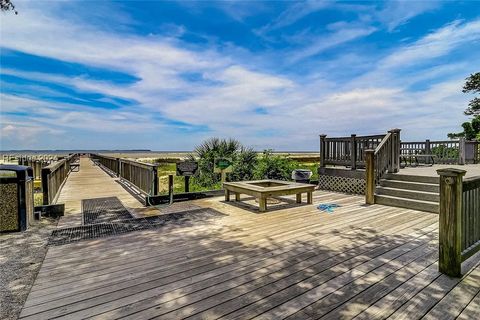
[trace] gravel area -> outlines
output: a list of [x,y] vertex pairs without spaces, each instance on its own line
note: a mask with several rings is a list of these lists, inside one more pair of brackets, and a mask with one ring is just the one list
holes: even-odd
[[47,251],[47,245],[50,234],[56,227],[58,220],[44,218],[24,232],[20,232],[0,234],[0,319],[5,320],[17,319],[37,275]]

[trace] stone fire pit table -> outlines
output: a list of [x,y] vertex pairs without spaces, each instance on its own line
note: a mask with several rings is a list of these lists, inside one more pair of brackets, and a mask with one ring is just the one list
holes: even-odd
[[286,181],[274,180],[259,180],[255,181],[227,182],[222,184],[225,191],[225,201],[230,201],[230,193],[235,193],[235,201],[240,201],[240,194],[246,194],[254,197],[258,199],[260,212],[265,212],[267,209],[267,198],[277,196],[296,194],[296,202],[301,204],[302,197],[302,193],[307,193],[307,203],[312,205],[312,196],[315,186],[310,184],[299,183]]

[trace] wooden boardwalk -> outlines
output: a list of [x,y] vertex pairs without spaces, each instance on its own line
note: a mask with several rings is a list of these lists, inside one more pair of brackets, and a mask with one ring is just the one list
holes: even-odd
[[138,201],[135,197],[124,189],[117,181],[119,179],[114,179],[98,166],[94,165],[92,161],[86,157],[80,157],[80,170],[77,172],[71,172],[61,191],[56,203],[65,203],[65,216],[59,221],[59,227],[66,227],[81,224],[81,201],[85,199],[89,199],[115,196],[119,198],[127,209],[139,215],[152,211],[145,209],[142,203]]
[[[480,315],[480,268],[477,257],[468,262],[473,268],[460,280],[441,275],[437,270],[438,248],[438,215],[429,213],[377,205],[365,206],[363,197],[318,191],[314,193],[313,205],[296,206],[294,199],[270,207],[270,212],[259,214],[252,199],[240,202],[225,203],[221,197],[194,201],[193,205],[220,211],[224,216],[199,223],[167,225],[162,228],[91,240],[50,248],[21,314],[21,319],[153,319],[367,319],[478,319]],[[59,198],[71,202],[72,209],[76,204],[70,193],[80,188],[86,197],[92,197],[93,191],[83,189],[80,177],[75,183],[73,173]],[[321,203],[335,203],[342,206],[331,213],[321,212],[315,207]],[[115,193],[128,207],[128,197],[111,184],[102,191]],[[86,168],[88,164],[80,169],[90,173],[99,168]]]

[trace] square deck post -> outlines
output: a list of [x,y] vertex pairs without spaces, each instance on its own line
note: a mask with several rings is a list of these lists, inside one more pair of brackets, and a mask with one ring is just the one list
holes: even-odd
[[365,155],[366,169],[365,173],[366,177],[366,183],[365,198],[366,204],[374,204],[375,182],[375,163],[374,159],[375,155],[374,154],[375,150],[371,149],[367,149],[369,150],[365,150]]
[[351,164],[351,168],[352,170],[356,170],[357,154],[356,138],[356,134],[351,134],[351,140],[350,142],[351,146],[350,150]]
[[321,135],[320,136],[320,168],[325,167],[326,147],[326,143],[325,138],[326,140],[326,136],[327,135],[323,134]]
[[466,156],[465,139],[466,138],[462,137],[459,140],[459,156],[458,163],[459,165],[463,165],[465,164],[465,160]]
[[461,268],[462,258],[461,254],[462,228],[462,220],[461,222],[462,208],[463,177],[467,171],[453,168],[438,169],[437,172],[440,176],[440,201],[439,224],[439,271],[449,276],[457,277],[461,277]]

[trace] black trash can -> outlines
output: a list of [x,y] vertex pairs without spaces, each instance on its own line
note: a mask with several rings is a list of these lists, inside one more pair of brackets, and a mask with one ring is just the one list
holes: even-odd
[[311,170],[301,169],[296,169],[292,171],[292,178],[295,182],[300,183],[309,183],[312,175],[312,171]]
[[33,178],[33,170],[31,167],[16,165],[0,165],[0,232],[25,231],[34,219]]

